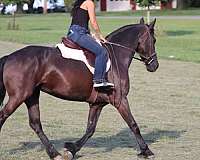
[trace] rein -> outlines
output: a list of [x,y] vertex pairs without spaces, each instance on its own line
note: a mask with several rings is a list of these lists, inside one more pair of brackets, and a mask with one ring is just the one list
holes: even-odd
[[138,52],[139,56],[141,57],[143,58],[141,58],[135,57],[135,53],[137,53],[136,51],[130,48],[120,44],[111,42],[106,42],[106,43],[117,46],[123,48],[124,48],[132,52],[133,54],[132,58],[133,58],[139,61],[143,62],[148,65],[153,62],[153,57],[157,54],[155,52],[149,57],[144,57],[146,56],[140,55]]
[[[121,80],[120,73],[117,59],[115,53],[114,55],[114,50],[112,45],[110,43],[106,43],[110,45],[111,51],[110,50],[108,46],[106,45],[104,45],[104,46],[108,52],[110,56],[111,60],[111,64],[112,63],[114,62],[116,66],[117,73],[119,78],[120,93],[121,97],[120,95],[120,98],[122,97],[122,95]],[[111,70],[113,82],[115,85],[115,81],[114,74],[113,65],[111,65]],[[113,103],[112,101],[113,105],[115,105],[115,102],[116,98],[114,93],[113,98]],[[119,107],[121,103],[121,98],[119,101],[117,107],[118,109],[118,105]]]
[[[111,53],[110,51],[109,48],[106,47],[106,45],[103,46],[107,49],[108,53],[109,51],[111,56],[112,53],[112,57],[116,65],[117,75],[118,73],[119,79],[120,94],[120,98],[118,102],[117,101],[117,105],[116,109],[117,108],[121,105],[122,95],[122,90],[120,73],[117,60],[115,55],[114,52],[113,46],[117,46],[125,49],[130,51],[132,54],[132,58],[142,62],[146,65],[150,65],[154,60],[154,56],[156,56],[156,52],[154,52],[151,56],[147,57],[142,55],[136,52],[136,50],[125,46],[120,44],[107,41],[105,44],[108,44],[109,44],[111,48]],[[114,93],[113,104],[114,106],[115,104],[115,100],[116,98]],[[135,53],[139,54],[139,56],[142,58],[135,57]],[[115,85],[114,79],[114,75],[111,76],[113,76],[112,78]],[[111,69],[112,75],[113,73],[113,69]],[[147,34],[145,32],[145,34],[143,36]]]

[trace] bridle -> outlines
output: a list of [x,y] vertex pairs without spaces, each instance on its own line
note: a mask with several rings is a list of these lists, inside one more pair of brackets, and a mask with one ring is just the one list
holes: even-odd
[[[120,71],[119,71],[117,59],[115,54],[114,53],[113,45],[129,50],[132,54],[132,58],[136,59],[137,60],[142,61],[142,62],[146,64],[144,65],[150,65],[154,60],[154,58],[152,57],[156,56],[156,52],[154,52],[151,56],[147,57],[144,56],[138,53],[140,56],[142,58],[135,57],[135,53],[137,53],[135,50],[120,44],[111,42],[105,42],[110,45],[112,51],[110,52],[113,56],[113,58],[116,64],[117,64],[116,67],[118,68],[116,68],[119,80],[120,80],[119,84],[120,83],[119,87],[120,85],[120,92],[121,96],[119,97],[122,97],[122,91],[121,84]],[[121,99],[120,99],[117,105],[117,109],[119,107],[121,103]],[[113,70],[111,67],[111,71],[113,75],[112,74],[113,78],[112,78],[114,81],[114,77]],[[115,98],[114,96],[113,103],[114,105],[115,103]],[[109,51],[109,50],[106,46],[105,44],[105,48]]]
[[[117,46],[125,49],[130,51],[132,54],[132,58],[138,60],[142,62],[146,65],[150,65],[154,60],[155,55],[156,57],[156,52],[154,52],[151,56],[147,57],[142,55],[137,52],[136,51],[136,50],[125,46],[120,44],[107,41],[107,42],[104,44],[109,44],[111,48],[111,52],[110,53],[114,56],[112,56],[116,65],[117,68],[116,68],[119,80],[120,80],[119,84],[120,88],[120,100],[118,101],[117,108],[120,106],[122,98],[121,99],[122,95],[122,89],[121,82],[122,84],[121,80],[119,68],[116,56],[114,53],[114,49],[113,46]],[[112,78],[114,82],[114,77],[113,70],[111,67],[112,76],[113,76]],[[135,57],[135,53],[138,53],[141,58]],[[115,95],[113,99],[113,104],[115,104]],[[109,53],[109,48],[105,47],[107,46],[105,45],[104,46],[108,51]],[[142,36],[144,36],[143,34]]]
[[[154,52],[151,56],[147,57],[142,55],[137,52],[136,51],[136,50],[130,48],[120,44],[111,42],[105,42],[111,45],[114,45],[119,47],[124,48],[128,50],[132,53],[133,56],[131,57],[133,58],[144,63],[146,65],[150,65],[154,60],[155,55],[156,57],[156,52]],[[140,38],[144,36],[149,33],[148,31],[146,32],[140,36],[139,35]],[[138,55],[142,58],[135,57],[135,53],[140,54]]]
[[[147,65],[150,65],[154,60],[155,55],[156,57],[156,52],[154,52],[151,56],[147,57],[146,57],[142,55],[139,55],[143,58],[140,58],[134,57],[134,54],[133,57],[135,59],[143,62]],[[137,52],[136,51],[136,53],[137,53]]]
[[[146,64],[147,65],[149,65],[155,60],[152,58],[156,56],[156,52],[154,52],[151,56],[147,57],[144,56],[135,51],[135,50],[120,44],[111,42],[106,42],[106,43],[117,46],[123,48],[127,49],[128,50],[132,53],[133,56],[131,57],[133,58]],[[142,58],[135,57],[135,53],[140,54],[138,55]]]

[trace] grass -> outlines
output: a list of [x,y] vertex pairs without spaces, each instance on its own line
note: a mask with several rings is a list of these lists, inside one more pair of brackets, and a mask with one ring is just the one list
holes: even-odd
[[[199,79],[200,69],[199,71],[200,64],[164,60],[160,60],[160,69],[155,73],[150,73],[146,71],[144,65],[134,60],[130,68],[130,80],[131,86],[129,96],[130,107],[139,126],[144,139],[155,154],[157,160],[198,160],[200,152],[198,149],[200,146],[199,126],[200,116],[199,104],[200,100],[200,95],[198,89],[200,86]],[[108,160],[112,159],[119,160],[123,159],[128,160],[137,160],[138,147],[134,137],[125,123],[117,111],[110,105],[103,109],[95,134],[77,155],[76,159],[81,160]],[[80,138],[84,133],[86,127],[88,110],[88,105],[84,103],[78,103],[60,100],[42,93],[40,100],[41,119],[44,131],[59,152],[63,154],[63,145],[65,141],[74,141]],[[47,160],[49,159],[39,139],[29,126],[26,106],[22,105],[18,109],[5,123],[0,134],[0,160]]]
[[[199,81],[200,69],[200,64],[189,62],[159,60],[160,67],[156,73],[148,73],[140,62],[133,61],[130,67],[129,73],[130,77],[130,92],[128,97],[131,109],[144,137],[150,148],[155,154],[156,160],[195,160],[199,159],[200,138],[199,133],[200,112],[199,108],[200,100],[200,95],[199,91],[200,85]],[[77,155],[76,159],[81,160],[108,160],[112,159],[119,160],[137,160],[138,146],[132,134],[119,114],[113,107],[109,105],[102,112],[95,134]],[[0,17],[0,56],[22,47],[24,44],[57,43],[66,31],[66,29],[69,24],[69,17],[64,14],[51,14],[46,16],[36,15],[30,15],[17,17],[17,22],[20,27],[18,31],[7,31],[7,24],[10,20],[10,16],[4,16]],[[42,93],[40,100],[41,119],[44,131],[59,152],[62,153],[64,141],[74,141],[80,138],[84,133],[86,127],[88,110],[88,105],[84,103],[79,103],[64,101]],[[49,159],[39,139],[36,135],[30,128],[28,124],[27,108],[22,104],[17,110],[5,123],[0,134],[0,160],[47,160]],[[200,42],[199,20],[158,20],[157,25],[157,49],[160,57],[167,58],[172,55],[181,60],[199,62]],[[132,19],[119,19],[99,18],[103,30],[103,34],[107,34],[120,26],[139,21],[134,18]],[[6,41],[17,42],[19,43],[9,43]]]
[[[188,8],[190,9],[180,10],[175,9],[169,10],[152,10],[151,13],[152,16],[183,16],[196,15],[200,15],[199,8]],[[120,12],[99,12],[98,15],[103,16],[146,16],[146,11],[124,11]]]
[[[8,30],[7,27],[8,23],[12,20],[12,16],[0,16],[0,41],[8,41],[27,44],[51,44],[53,45],[60,42],[61,37],[65,35],[70,24],[70,18],[69,14],[49,14],[47,15],[18,15],[17,19],[17,23],[19,26],[19,30]],[[185,61],[200,62],[200,30],[199,28],[200,24],[200,20],[195,20],[189,19],[185,20],[173,19],[158,19],[156,27],[157,41],[156,47],[159,57],[163,58],[180,60]],[[99,22],[101,26],[104,35],[105,35],[122,26],[127,24],[134,23],[138,23],[138,19],[133,17],[132,19],[128,18],[116,18],[108,17],[104,18],[99,16]],[[183,11],[178,11],[175,13],[180,13]],[[196,10],[191,10],[196,13]],[[108,15],[112,15],[109,12]],[[113,14],[116,16],[116,14],[112,13]]]

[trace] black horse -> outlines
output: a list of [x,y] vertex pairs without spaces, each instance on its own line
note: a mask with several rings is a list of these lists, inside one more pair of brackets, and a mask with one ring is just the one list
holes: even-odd
[[29,117],[30,126],[36,133],[45,147],[50,158],[56,160],[62,159],[61,155],[53,146],[43,131],[40,119],[39,103],[40,91],[42,91],[65,100],[88,102],[90,107],[86,132],[79,140],[73,143],[66,142],[64,146],[67,154],[66,159],[69,159],[70,153],[74,156],[94,133],[99,116],[104,106],[111,103],[119,112],[134,134],[139,145],[141,151],[140,155],[147,157],[152,156],[153,154],[144,140],[140,133],[140,130],[131,113],[127,97],[129,90],[129,81],[128,70],[136,51],[140,56],[140,60],[144,62],[148,71],[153,72],[158,68],[157,56],[155,50],[155,43],[154,30],[155,20],[149,25],[144,24],[144,20],[140,19],[140,24],[133,24],[122,27],[113,32],[106,37],[109,42],[106,46],[109,51],[112,66],[108,73],[108,79],[115,84],[115,88],[108,92],[98,92],[95,100],[90,98],[93,91],[92,75],[89,71],[85,64],[79,61],[70,59],[64,59],[61,55],[59,49],[54,47],[34,46],[28,46],[0,59],[0,101],[3,102],[6,91],[9,97],[8,102],[0,112],[0,130],[4,123],[9,116],[24,102],[27,106]]

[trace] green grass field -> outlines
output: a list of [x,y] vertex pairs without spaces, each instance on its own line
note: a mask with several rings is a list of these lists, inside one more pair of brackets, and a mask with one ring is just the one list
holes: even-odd
[[[131,86],[129,96],[130,107],[141,130],[142,135],[149,146],[155,154],[155,160],[199,160],[200,137],[199,132],[200,112],[199,108],[200,96],[198,88],[200,88],[199,78],[200,72],[200,64],[188,62],[180,62],[176,61],[160,60],[160,67],[156,73],[148,73],[141,62],[133,61],[130,67],[130,80]],[[137,157],[139,151],[136,140],[123,120],[115,108],[108,104],[103,110],[96,131],[94,135],[76,156],[75,160],[112,160],[144,160]],[[63,155],[63,146],[65,141],[74,141],[79,139],[84,133],[86,127],[88,110],[88,104],[82,103],[64,101],[42,93],[40,100],[41,120],[44,131],[59,152]],[[21,105],[18,109],[5,123],[0,134],[0,160],[49,160],[44,148],[39,139],[29,126],[27,110],[25,105]]]
[[[61,37],[65,35],[69,26],[70,22],[70,18],[69,14],[50,14],[46,15],[17,15],[17,23],[19,26],[19,30],[8,30],[8,23],[12,21],[12,16],[0,16],[0,41],[8,41],[27,44],[48,44],[53,45],[60,42]],[[185,20],[173,19],[158,19],[156,26],[157,44],[156,44],[158,55],[163,58],[168,58],[186,61],[200,62],[200,30],[199,28],[200,24],[200,20],[195,20],[189,19]],[[134,23],[138,23],[139,19],[133,16],[133,18],[119,18],[99,17],[99,22],[102,29],[104,35],[105,35],[122,26],[127,24]],[[116,17],[118,15],[113,13]]]
[[[169,10],[152,10],[151,13],[152,16],[180,16],[187,15],[185,16],[192,15],[200,15],[199,8],[188,8],[190,9],[180,10],[175,10],[177,9]],[[107,15],[111,16],[113,15],[114,16],[146,16],[146,11],[142,11],[142,10],[140,11],[131,11],[115,12],[101,12],[97,13],[98,15],[103,16],[109,16]]]
[[[200,153],[199,149],[200,147],[200,111],[199,107],[200,101],[200,64],[195,62],[200,62],[200,20],[169,20],[159,19],[156,26],[157,42],[157,48],[160,66],[157,72],[153,73],[147,72],[143,64],[133,60],[129,71],[131,88],[128,97],[132,112],[141,130],[142,135],[152,151],[155,153],[155,160],[198,160]],[[80,160],[138,160],[137,154],[139,151],[136,140],[119,114],[110,104],[102,112],[95,134],[77,154],[75,159]],[[63,14],[51,14],[47,15],[20,15],[16,18],[19,25],[19,31],[7,30],[8,22],[12,20],[10,16],[0,16],[0,56],[10,53],[28,44],[42,44],[55,45],[65,33],[66,29],[69,25],[69,15]],[[66,101],[41,93],[40,103],[41,119],[44,131],[59,152],[63,154],[63,145],[65,141],[74,141],[80,138],[84,133],[86,127],[88,110],[88,105],[84,103],[78,103]],[[29,126],[27,110],[25,105],[21,105],[17,110],[5,123],[0,134],[0,160],[49,160],[44,148],[39,139]],[[119,19],[103,18],[99,18],[101,26],[105,35],[117,28],[126,24],[137,23],[138,19],[134,15],[132,19],[123,18]],[[175,61],[168,60],[170,56],[181,61]]]

